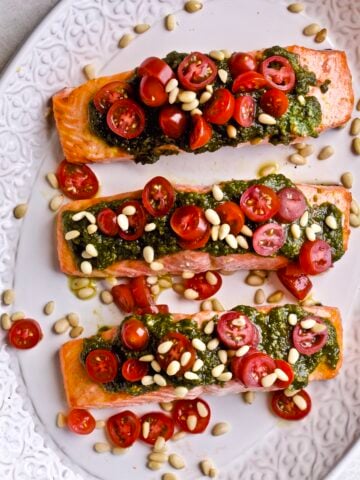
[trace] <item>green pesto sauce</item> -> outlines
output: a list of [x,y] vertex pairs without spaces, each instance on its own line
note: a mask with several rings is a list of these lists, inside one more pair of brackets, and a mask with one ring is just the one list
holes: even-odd
[[[310,87],[316,85],[316,79],[315,74],[301,67],[297,55],[277,46],[264,51],[263,59],[273,55],[280,55],[287,58],[293,66],[296,76],[296,84],[292,92],[288,94],[289,102],[288,111],[281,117],[274,126],[264,125],[255,121],[251,128],[240,127],[233,119],[228,122],[237,128],[238,132],[236,139],[230,139],[226,132],[227,125],[212,125],[213,133],[211,140],[203,147],[192,153],[213,152],[224,146],[237,146],[238,144],[261,138],[268,137],[270,142],[274,144],[287,144],[296,137],[317,136],[316,128],[321,122],[322,117],[320,104],[316,98],[311,96],[305,96],[305,106],[301,105],[297,99],[298,95],[306,95]],[[140,79],[136,72],[129,82],[133,87],[134,99],[140,101],[146,116],[146,125],[144,131],[137,137],[133,139],[125,139],[112,132],[108,127],[106,121],[106,114],[98,113],[91,99],[88,110],[90,129],[108,144],[120,147],[134,157],[135,161],[143,164],[156,162],[161,155],[170,155],[177,154],[179,149],[185,151],[191,151],[189,147],[189,136],[191,128],[190,113],[188,127],[181,139],[174,140],[164,135],[158,123],[159,108],[146,107],[138,97]],[[227,60],[219,62],[215,60],[218,68],[228,71],[228,78],[225,85],[217,76],[213,84],[215,89],[222,87],[231,89],[233,79],[230,74]],[[175,71],[186,53],[171,52],[164,59]],[[265,90],[264,89],[250,93],[256,101],[256,119],[262,112],[258,100]],[[174,150],[174,146],[179,148]]]

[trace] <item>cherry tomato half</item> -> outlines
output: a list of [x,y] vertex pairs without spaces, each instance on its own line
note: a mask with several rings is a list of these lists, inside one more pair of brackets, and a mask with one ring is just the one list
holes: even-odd
[[247,316],[240,312],[231,311],[233,312],[228,312],[222,315],[218,321],[217,326],[217,334],[221,342],[227,347],[236,349],[244,345],[249,345],[256,346],[258,342],[258,337],[255,325],[250,320]]
[[145,209],[153,216],[158,217],[166,215],[172,209],[175,199],[175,190],[169,181],[165,178],[161,176],[157,176],[150,180],[145,186],[142,192],[142,199]]
[[166,85],[170,79],[175,77],[174,73],[170,66],[163,60],[157,57],[149,57],[143,61],[139,67],[138,66],[137,72],[141,77],[146,75],[155,78],[161,82],[163,86],[167,86]]
[[162,370],[166,371],[168,366],[172,361],[176,361],[180,362],[183,353],[188,352],[190,353],[190,357],[188,361],[185,365],[181,365],[181,367],[175,376],[181,376],[187,371],[191,369],[195,361],[196,357],[196,352],[190,340],[184,335],[180,333],[175,332],[171,332],[163,336],[159,344],[163,343],[167,341],[171,341],[173,345],[167,353],[161,354],[157,352],[156,357],[162,369]]
[[[210,406],[203,399],[198,398],[191,400],[182,400],[176,401],[172,412],[173,418],[178,427],[183,431],[194,434],[198,434],[205,431],[209,423],[211,417],[211,413]],[[187,420],[190,415],[195,416],[197,420],[194,429],[190,430]],[[199,408],[204,415],[206,410],[208,412],[206,416],[199,415]]]
[[280,203],[279,209],[276,215],[277,220],[282,223],[290,223],[300,218],[306,210],[307,206],[306,200],[302,192],[298,189],[294,187],[285,187],[277,193]]
[[278,211],[280,206],[280,202],[274,190],[263,185],[253,185],[246,190],[242,195],[240,201],[240,206],[242,210],[249,219],[256,222],[263,222],[273,217]]
[[142,427],[141,431],[141,439],[148,444],[154,445],[158,437],[161,436],[165,439],[165,441],[170,439],[173,435],[175,426],[172,418],[160,412],[151,412],[146,414],[141,417],[141,421],[142,425],[146,422],[148,422],[150,426],[148,436],[147,434],[146,439],[143,434],[144,430]]
[[214,62],[210,58],[203,54],[198,52],[192,52],[184,58],[178,67],[178,77],[182,86],[188,90],[195,91],[202,90],[207,85],[213,82],[217,74],[217,68]]
[[68,413],[67,420],[68,429],[77,434],[84,435],[90,434],[95,429],[96,423],[94,418],[91,413],[84,409],[79,409],[77,408],[72,410]]
[[130,382],[137,382],[141,380],[148,372],[148,364],[139,360],[134,358],[130,358],[125,361],[122,366],[121,371],[122,375],[124,379]]
[[236,52],[232,54],[229,60],[229,65],[230,71],[233,77],[234,78],[243,73],[256,70],[257,66],[257,62],[253,56],[247,53],[240,52]]
[[139,307],[135,308],[134,312],[136,315],[155,314],[165,314],[169,313],[169,309],[168,305],[163,304],[159,304],[157,305],[150,305],[146,307]]
[[209,239],[211,234],[211,230],[210,225],[207,225],[207,229],[203,235],[193,240],[178,240],[178,243],[182,250],[193,250],[203,248],[207,243]]
[[[294,327],[292,337],[295,348],[302,354],[307,356],[312,355],[318,352],[323,348],[327,341],[328,337],[328,332],[327,328],[320,332],[315,332],[310,329],[303,329],[299,323]],[[308,320],[313,319],[318,324],[326,326],[325,322],[320,318],[312,315],[305,318]]]
[[283,380],[277,379],[276,383],[275,381],[275,386],[279,388],[284,389],[288,388],[292,383],[294,379],[294,372],[292,367],[289,363],[284,360],[278,359],[275,360],[276,368],[282,370],[288,378],[288,380]]
[[236,77],[233,83],[232,88],[233,93],[243,92],[247,92],[255,90],[261,89],[267,86],[267,82],[264,76],[258,72],[252,71],[247,71],[249,72],[242,73]]
[[258,255],[265,256],[269,256],[274,254],[284,245],[286,238],[285,232],[284,228],[280,225],[276,223],[268,223],[256,229],[253,235],[253,247],[255,251]]
[[264,353],[258,352],[260,353],[254,353],[250,355],[245,356],[241,364],[241,369],[239,373],[241,382],[247,387],[262,387],[261,379],[268,374],[273,373],[276,367],[275,361],[268,355]]
[[146,222],[146,215],[143,207],[139,201],[135,200],[124,201],[117,212],[117,215],[121,214],[124,208],[128,206],[132,206],[136,208],[135,214],[127,216],[128,220],[129,228],[125,231],[119,228],[119,236],[126,240],[136,240],[143,235]]
[[272,411],[278,416],[283,419],[288,420],[301,420],[309,414],[312,405],[310,396],[308,395],[306,391],[302,390],[295,394],[302,397],[306,404],[305,410],[301,410],[295,403],[292,397],[288,397],[281,391],[274,392],[272,398],[271,403]]
[[251,355],[255,353],[261,353],[256,348],[252,347],[251,346],[249,350],[244,356],[240,357],[234,356],[231,360],[231,369],[234,378],[241,381],[242,363],[244,359]]
[[292,90],[295,84],[296,78],[294,70],[289,61],[284,57],[277,55],[271,56],[264,60],[260,65],[259,70],[263,75],[270,86],[284,92],[288,92]]
[[277,275],[282,284],[292,293],[297,299],[302,300],[306,297],[312,288],[312,283],[308,276],[302,271],[298,264],[294,263],[289,263],[287,266],[277,271]]
[[141,100],[146,105],[150,107],[158,107],[162,105],[167,102],[168,96],[163,85],[157,78],[146,75],[142,77],[140,83],[139,92]]
[[160,111],[159,116],[159,123],[162,130],[165,135],[171,138],[177,139],[182,136],[185,132],[188,123],[186,113],[179,107],[175,105],[168,105],[163,107]]
[[107,116],[107,125],[115,134],[128,139],[136,138],[141,134],[145,127],[145,113],[141,106],[131,99],[123,99],[115,102],[108,111]]
[[232,116],[234,111],[235,101],[234,97],[230,91],[225,88],[218,88],[213,94],[210,100],[206,104],[204,111],[204,119],[209,122],[215,124],[222,125],[228,122]]
[[130,286],[126,284],[119,284],[121,285],[116,285],[112,287],[111,291],[112,297],[113,295],[114,302],[119,309],[125,313],[129,313],[133,311],[135,305],[135,301]]
[[128,98],[131,96],[132,90],[131,86],[126,82],[118,81],[114,81],[116,82],[111,82],[103,86],[95,95],[93,100],[95,107],[100,113],[104,113],[110,108],[112,104],[119,100]]
[[249,95],[243,95],[235,98],[235,104],[234,108],[233,117],[238,124],[242,127],[249,127],[253,124],[255,116],[255,102],[253,98]]
[[132,292],[136,305],[140,307],[147,307],[154,304],[154,300],[151,294],[150,289],[146,281],[146,276],[139,276],[131,279],[130,284],[130,288]]
[[109,350],[105,349],[95,349],[90,352],[87,356],[85,361],[85,365],[88,376],[94,381],[98,383],[105,383],[112,382],[116,378],[118,371],[119,366],[119,362],[117,357],[114,353]]
[[226,223],[226,224],[230,225],[231,230],[230,230],[232,234],[237,235],[239,234],[244,224],[245,220],[244,215],[239,205],[233,202],[228,201],[223,203],[216,207],[216,212],[219,214],[222,224]]
[[260,106],[264,112],[276,118],[280,117],[287,112],[289,106],[289,102],[288,98],[285,93],[277,89],[270,89],[264,93],[260,99]]
[[97,194],[99,187],[98,179],[91,169],[86,165],[76,165],[63,160],[58,167],[56,175],[58,180],[61,191],[68,197],[74,200],[86,199],[94,197]]
[[136,351],[140,351],[146,348],[148,344],[149,340],[149,332],[147,328],[144,323],[140,320],[136,318],[125,319],[120,328],[120,338],[122,342],[127,349]]
[[18,349],[30,349],[36,346],[42,338],[43,334],[40,326],[38,322],[32,319],[22,319],[13,323],[8,333],[8,341],[11,346]]
[[212,136],[212,128],[210,124],[200,115],[192,115],[192,129],[190,133],[189,140],[189,146],[191,150],[195,150],[200,148],[207,144],[210,140]]
[[331,248],[329,244],[325,241],[320,239],[313,241],[305,241],[300,250],[299,258],[299,262],[302,269],[306,274],[311,275],[316,275],[326,271],[332,266],[332,257]]
[[98,213],[96,219],[97,217],[97,224],[100,231],[104,234],[112,237],[118,235],[119,229],[117,222],[117,218],[116,214],[113,210],[109,208],[105,208]]
[[133,412],[126,410],[112,416],[107,420],[106,425],[106,429],[109,437],[113,444],[119,447],[124,448],[130,447],[139,437],[141,428],[140,420]]
[[[199,295],[197,299],[202,300],[206,299],[212,296],[221,288],[222,282],[222,278],[218,272],[204,272],[195,275],[190,279],[185,280],[185,287],[186,289],[190,288],[196,291]],[[212,278],[211,280],[217,283],[211,285],[208,281],[209,274],[210,273]]]
[[171,227],[176,234],[182,239],[188,241],[195,240],[203,236],[206,232],[208,227],[208,223],[206,219],[204,210],[200,207],[193,205],[178,207],[171,216],[170,223]]

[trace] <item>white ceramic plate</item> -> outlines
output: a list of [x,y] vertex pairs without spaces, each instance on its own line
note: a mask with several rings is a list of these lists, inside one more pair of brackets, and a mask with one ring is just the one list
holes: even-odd
[[[113,479],[116,471],[125,479],[159,478],[160,474],[144,469],[147,447],[138,444],[123,457],[95,454],[92,450],[93,442],[105,440],[103,432],[97,431],[89,437],[81,438],[55,427],[56,412],[66,409],[60,376],[57,353],[66,336],[56,336],[50,332],[54,320],[71,311],[79,311],[86,335],[92,335],[100,325],[120,322],[119,312],[113,307],[105,307],[96,299],[82,303],[69,292],[66,278],[58,270],[55,253],[53,217],[48,208],[48,201],[54,193],[45,182],[44,175],[55,168],[62,155],[56,133],[44,116],[50,96],[64,86],[84,82],[81,67],[90,62],[98,65],[99,74],[109,74],[132,68],[148,55],[162,56],[173,49],[184,51],[223,48],[250,50],[278,44],[314,46],[313,41],[301,35],[302,28],[316,19],[335,33],[321,48],[345,46],[352,62],[353,72],[360,66],[357,46],[360,27],[354,20],[360,9],[360,1],[306,1],[308,16],[289,14],[284,3],[273,0],[254,0],[250,3],[233,0],[207,1],[202,12],[190,15],[180,10],[183,2],[179,0],[136,1],[92,0],[64,0],[46,19],[5,72],[0,87],[0,189],[2,201],[0,212],[0,276],[2,289],[14,285],[17,297],[13,310],[22,310],[40,321],[46,338],[36,349],[16,355],[4,346],[0,351],[0,479]],[[350,308],[354,300],[360,271],[360,258],[355,248],[360,234],[353,231],[348,254],[326,275],[314,279],[314,295],[325,304],[340,306],[344,319],[346,347],[345,364],[337,380],[310,386],[314,402],[313,412],[306,420],[291,425],[280,423],[268,412],[265,396],[258,395],[254,406],[246,406],[239,396],[208,399],[213,411],[213,422],[224,420],[232,424],[231,434],[215,439],[208,434],[187,438],[169,447],[187,458],[187,468],[181,476],[188,479],[199,478],[198,461],[209,455],[219,468],[224,479],[322,478],[336,463],[359,435],[360,421],[358,384],[360,327]],[[328,161],[320,162],[313,156],[307,166],[297,168],[285,162],[291,147],[248,147],[236,150],[229,148],[195,157],[188,154],[164,158],[154,165],[144,166],[128,163],[93,167],[102,183],[102,195],[140,188],[151,177],[161,173],[176,182],[210,184],[219,180],[254,177],[263,161],[278,161],[282,172],[297,181],[337,183],[343,171],[350,170],[355,174],[359,160],[350,151],[350,137],[347,128],[325,134],[312,142],[317,152],[323,145],[332,144],[337,152]],[[244,272],[223,279],[225,284],[218,296],[227,308],[252,301],[254,290],[244,285]],[[121,51],[116,48],[119,37],[138,22],[152,23],[152,29]],[[193,303],[179,300],[170,292],[160,298],[174,311],[191,312],[198,307]],[[26,199],[29,203],[29,213],[22,222],[13,220],[11,212],[14,205]],[[177,11],[177,29],[169,34],[163,27],[163,14]],[[56,301],[56,313],[50,318],[43,315],[42,308],[51,298]],[[269,293],[279,286],[273,275],[266,288]],[[106,418],[110,411],[98,411],[95,418]]]

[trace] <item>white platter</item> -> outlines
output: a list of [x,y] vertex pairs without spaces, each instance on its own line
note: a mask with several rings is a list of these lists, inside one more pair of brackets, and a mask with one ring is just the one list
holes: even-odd
[[[0,479],[113,479],[116,471],[125,479],[155,479],[161,476],[144,468],[146,448],[139,444],[123,457],[95,454],[92,450],[93,443],[104,438],[99,431],[87,438],[79,438],[55,427],[55,414],[65,408],[56,352],[67,336],[54,336],[50,331],[54,320],[71,311],[79,311],[87,335],[94,333],[99,325],[119,322],[119,314],[114,308],[101,306],[98,300],[79,303],[68,289],[66,279],[58,270],[54,249],[53,217],[46,206],[53,193],[43,179],[46,173],[55,169],[61,153],[56,134],[44,116],[50,96],[64,86],[84,82],[81,67],[88,63],[96,63],[101,74],[127,70],[149,55],[161,56],[174,49],[186,51],[219,48],[250,50],[266,46],[296,44],[313,47],[314,42],[301,34],[302,28],[315,20],[330,28],[330,41],[321,47],[345,47],[352,63],[353,72],[359,72],[360,62],[358,49],[360,1],[307,1],[306,15],[290,15],[283,3],[275,0],[254,0],[250,2],[231,0],[206,1],[203,11],[191,16],[180,10],[183,2],[179,0],[82,0],[64,0],[43,22],[5,72],[0,85],[0,289],[14,285],[17,297],[13,310],[22,310],[40,321],[46,338],[36,349],[16,355],[3,345],[0,350]],[[358,286],[360,259],[356,248],[359,243],[359,231],[353,231],[348,252],[329,273],[314,280],[315,297],[325,304],[340,306],[344,318],[346,355],[342,372],[335,381],[310,386],[314,402],[313,412],[305,421],[290,425],[280,424],[268,411],[265,396],[259,395],[254,405],[246,406],[238,396],[209,399],[213,410],[213,421],[229,420],[233,427],[230,434],[216,439],[206,434],[172,444],[172,449],[186,457],[188,468],[180,476],[187,479],[200,478],[197,462],[205,456],[212,457],[220,470],[222,479],[322,479],[333,467],[360,435],[359,389],[358,384],[360,357],[360,325],[351,309]],[[317,150],[328,144],[334,145],[336,152],[328,161],[320,162],[313,156],[307,166],[296,168],[286,162],[290,147],[264,147],[222,150],[210,155],[166,157],[153,166],[128,164],[94,166],[102,184],[102,195],[139,188],[151,177],[159,173],[179,182],[208,184],[224,179],[254,177],[259,166],[265,161],[276,160],[281,166],[280,171],[299,181],[318,182],[337,182],[344,171],[359,172],[358,159],[350,152],[350,137],[347,129],[330,132],[311,142]],[[244,285],[242,272],[226,278],[219,297],[226,307],[252,302],[253,290]],[[138,22],[152,23],[152,29],[121,51],[116,48],[119,37]],[[171,293],[161,296],[173,311],[192,312],[197,306],[188,302],[179,302]],[[18,202],[29,201],[29,213],[21,223],[12,219],[12,209]],[[163,15],[176,11],[177,29],[170,33],[163,28]],[[56,314],[49,318],[42,314],[43,305],[52,298],[57,304]],[[268,293],[279,286],[273,275],[267,287]],[[355,184],[354,196],[360,198],[360,186]],[[96,412],[96,418],[105,418],[109,412]]]

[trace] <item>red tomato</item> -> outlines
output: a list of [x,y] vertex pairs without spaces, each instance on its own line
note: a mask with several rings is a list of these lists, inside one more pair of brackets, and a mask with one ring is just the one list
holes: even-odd
[[146,276],[140,276],[134,278],[130,280],[130,286],[136,305],[140,307],[147,307],[154,304],[154,300],[151,294],[150,289],[146,281]]
[[268,374],[273,373],[276,367],[275,361],[271,357],[264,353],[258,352],[260,353],[254,353],[245,357],[244,358],[241,364],[240,379],[246,387],[262,387],[261,379]]
[[137,382],[141,380],[148,372],[148,364],[137,359],[133,358],[125,360],[122,366],[121,372],[124,379],[130,382]]
[[37,345],[42,338],[43,334],[42,333],[41,328],[38,322],[32,319],[22,319],[13,323],[8,333],[8,341],[11,346],[20,349],[30,349]]
[[84,435],[90,434],[95,429],[96,423],[94,418],[91,413],[84,409],[80,409],[76,408],[71,410],[70,411],[67,417],[67,423],[69,430],[77,434]]
[[311,409],[312,404],[311,399],[307,392],[302,390],[295,394],[302,397],[305,401],[307,406],[305,410],[300,410],[298,406],[294,402],[292,397],[288,397],[281,391],[274,392],[272,397],[271,404],[272,409],[275,414],[281,418],[287,420],[300,420],[307,416]]
[[264,112],[271,115],[276,118],[280,117],[287,112],[289,106],[289,102],[288,98],[285,93],[277,89],[270,89],[264,93],[260,99],[260,106]]
[[175,105],[168,105],[163,107],[160,111],[159,116],[159,123],[162,130],[165,135],[171,138],[177,139],[182,136],[185,132],[187,125],[187,117],[185,112],[179,107]]
[[155,314],[165,314],[169,313],[169,309],[168,305],[162,304],[158,304],[160,305],[150,305],[146,307],[139,307],[135,308],[134,312],[136,315]]
[[63,160],[58,167],[56,175],[58,180],[61,191],[68,197],[74,200],[86,199],[94,197],[97,193],[99,188],[99,184],[96,176],[90,168],[86,165],[75,165]]
[[139,351],[143,350],[147,347],[149,340],[149,333],[147,328],[144,323],[140,320],[136,318],[130,318],[125,320],[122,324],[120,328],[120,337],[122,342],[126,348],[130,350]]
[[197,91],[204,89],[206,85],[212,83],[216,77],[217,73],[217,68],[214,62],[210,58],[203,54],[198,52],[192,52],[184,58],[178,67],[178,77],[181,84],[186,90]]
[[299,258],[299,262],[301,267],[305,274],[312,275],[316,275],[326,271],[332,266],[332,258],[331,247],[326,241],[322,240],[316,240],[314,241],[305,241],[300,250]]
[[96,109],[101,113],[105,113],[109,109],[111,105],[117,101],[131,96],[132,90],[131,86],[126,82],[118,81],[114,81],[116,82],[111,82],[102,87],[95,95],[93,100]]
[[204,234],[202,236],[190,241],[186,240],[178,240],[178,243],[180,247],[184,250],[193,250],[203,248],[207,243],[210,237],[211,231],[210,225],[208,225],[206,230]]
[[289,363],[284,360],[278,359],[275,360],[276,368],[277,368],[281,370],[288,376],[288,380],[287,381],[283,381],[278,379],[275,383],[275,386],[279,388],[284,389],[288,388],[292,383],[294,379],[294,372],[292,367]]
[[[303,329],[299,322],[293,329],[292,337],[295,348],[302,354],[307,356],[312,355],[318,352],[323,348],[327,341],[328,337],[328,332],[327,328],[321,332],[314,332],[310,329]],[[313,315],[309,315],[311,316],[306,317],[306,320],[312,319],[316,321],[316,323],[327,326],[322,319]]]
[[130,447],[139,437],[141,428],[141,424],[139,418],[131,411],[126,410],[112,416],[107,420],[106,425],[106,429],[109,437],[113,444],[119,447],[124,448]]
[[[209,423],[211,417],[211,413],[210,406],[203,400],[199,398],[191,400],[182,400],[176,401],[172,412],[173,418],[178,427],[183,431],[190,433],[195,434],[201,433],[205,431]],[[187,420],[190,415],[195,416],[197,420],[194,430],[190,430],[188,425]],[[207,416],[201,416],[199,412],[199,404],[208,411]]]
[[280,206],[280,202],[274,190],[263,185],[251,185],[242,195],[240,201],[240,206],[242,210],[249,219],[256,222],[263,222],[273,217],[278,211]]
[[117,215],[121,214],[123,209],[128,206],[133,206],[136,210],[135,214],[127,217],[128,219],[129,226],[128,230],[124,231],[119,228],[119,236],[126,240],[136,240],[143,235],[146,222],[146,215],[143,206],[136,200],[131,200],[123,202],[121,206],[117,212]]
[[235,98],[235,104],[234,108],[233,117],[238,124],[242,127],[249,127],[253,124],[255,116],[255,102],[253,98],[249,95],[243,95]]
[[192,121],[193,125],[190,133],[189,140],[189,145],[191,150],[195,150],[200,148],[207,144],[210,140],[212,136],[212,128],[201,115],[192,115]]
[[97,223],[99,230],[103,233],[108,236],[116,236],[119,232],[119,228],[117,222],[117,218],[116,214],[111,208],[106,208],[102,210],[97,214]]
[[303,300],[308,294],[312,288],[312,283],[308,276],[302,271],[298,264],[294,263],[289,263],[287,266],[277,271],[277,275],[279,279],[286,288],[299,300]]
[[280,202],[280,206],[276,216],[277,220],[282,223],[291,223],[296,220],[300,218],[305,211],[307,207],[307,203],[305,198],[302,192],[298,189],[294,187],[286,187],[282,189],[277,193]]
[[175,74],[171,68],[166,62],[161,59],[157,57],[150,57],[145,59],[137,69],[137,73],[141,76],[145,76],[145,75],[153,77],[157,79],[165,86],[171,78],[174,78]]
[[159,343],[160,344],[166,341],[170,341],[174,344],[169,351],[165,354],[156,353],[156,357],[161,367],[165,372],[170,363],[175,360],[180,362],[182,354],[186,352],[190,352],[190,357],[187,363],[181,366],[180,370],[176,374],[176,376],[181,376],[187,371],[191,369],[195,361],[196,357],[196,352],[189,339],[184,335],[180,333],[174,332],[170,332],[163,337]]
[[87,356],[85,362],[86,370],[89,377],[94,381],[98,383],[105,383],[112,382],[116,377],[118,372],[119,362],[117,357],[114,353],[109,350],[105,349],[95,349],[90,352]]
[[285,231],[283,227],[276,223],[268,223],[256,229],[253,235],[253,247],[255,251],[258,255],[264,256],[268,256],[272,255],[278,251],[284,244],[286,239]]
[[256,348],[252,347],[250,347],[249,351],[243,356],[242,357],[238,357],[234,356],[231,360],[231,370],[233,374],[234,378],[241,381],[241,377],[242,365],[243,360],[249,356],[255,353],[261,353]]
[[266,58],[260,65],[259,70],[263,75],[270,86],[279,90],[286,92],[288,92],[292,90],[295,84],[296,79],[294,70],[289,61],[284,57],[277,55]]
[[215,90],[210,100],[206,104],[204,111],[204,116],[205,120],[211,123],[222,125],[228,122],[232,116],[234,111],[235,101],[234,97],[228,89],[224,88],[220,88]]
[[143,103],[150,107],[158,107],[162,105],[167,102],[168,96],[163,85],[157,78],[145,75],[141,78],[139,90],[140,97]]
[[125,313],[129,313],[133,311],[135,305],[135,301],[132,292],[131,288],[126,284],[122,284],[112,287],[111,292],[114,302],[119,309]]
[[245,220],[244,215],[240,207],[236,203],[228,201],[221,204],[216,208],[216,212],[219,214],[222,224],[224,223],[229,224],[231,229],[231,233],[235,235],[239,234],[244,224]]
[[161,176],[157,176],[150,180],[145,186],[142,192],[142,199],[145,209],[153,216],[158,217],[166,215],[172,209],[175,199],[175,190],[169,181],[165,178]]
[[134,101],[129,99],[122,99],[113,104],[108,111],[107,116],[107,125],[115,134],[128,139],[136,138],[141,134],[145,127],[145,113],[141,106]]
[[247,53],[234,52],[228,61],[231,74],[234,78],[243,73],[250,71],[256,70],[257,66],[257,62],[253,56]]
[[169,440],[172,436],[174,432],[174,423],[172,419],[168,416],[160,412],[151,412],[146,414],[141,417],[141,421],[142,425],[146,422],[148,422],[150,426],[149,434],[145,438],[143,434],[144,430],[142,427],[141,431],[141,439],[148,444],[154,445],[158,437],[161,436],[166,440]]
[[232,87],[232,92],[234,93],[251,91],[261,89],[267,86],[267,82],[264,76],[258,72],[252,71],[248,71],[237,76],[234,81]]
[[195,240],[203,236],[206,232],[208,227],[208,223],[206,219],[204,210],[200,207],[193,205],[178,207],[171,216],[170,223],[171,227],[176,234],[182,239],[188,241]]
[[228,312],[222,315],[218,321],[217,326],[217,334],[222,343],[226,346],[230,348],[236,349],[244,345],[256,345],[258,341],[258,337],[255,326],[248,317],[240,312],[231,311],[233,312]]
[[222,279],[219,273],[215,272],[209,272],[216,277],[216,281],[215,285],[211,285],[208,281],[206,276],[208,272],[204,272],[195,275],[194,277],[185,281],[185,287],[186,289],[190,288],[199,293],[198,300],[203,300],[212,296],[221,288],[222,283]]

